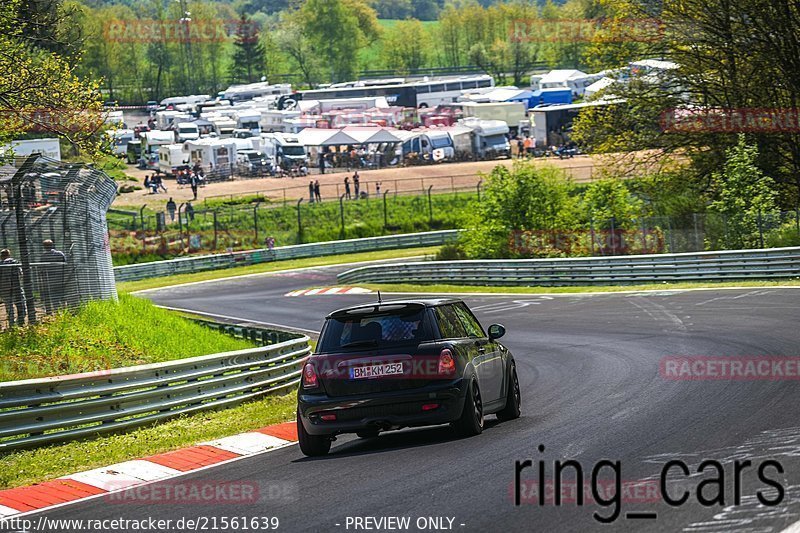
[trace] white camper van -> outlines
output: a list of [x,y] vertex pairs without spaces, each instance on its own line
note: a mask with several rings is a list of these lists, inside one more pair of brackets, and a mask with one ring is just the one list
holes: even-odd
[[236,163],[237,146],[233,139],[202,138],[194,141],[187,141],[184,145],[184,151],[188,153],[189,165],[192,166],[199,163],[204,172],[218,176],[229,176]]
[[200,139],[200,134],[199,127],[194,122],[181,122],[176,125],[175,130],[175,135],[177,143],[182,143],[186,141]]
[[159,150],[160,146],[168,145],[174,143],[174,133],[170,131],[153,130],[142,134],[141,137],[142,158],[145,168],[152,169],[158,168],[159,156]]
[[158,166],[159,170],[171,178],[179,168],[188,166],[189,162],[189,154],[185,152],[183,144],[170,144],[160,146],[158,152],[159,158]]

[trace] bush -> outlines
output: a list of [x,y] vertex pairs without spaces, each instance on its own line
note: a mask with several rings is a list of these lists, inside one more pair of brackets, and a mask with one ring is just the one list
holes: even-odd
[[435,258],[438,261],[443,261],[462,260],[467,259],[465,252],[459,244],[448,244],[442,246],[438,251]]

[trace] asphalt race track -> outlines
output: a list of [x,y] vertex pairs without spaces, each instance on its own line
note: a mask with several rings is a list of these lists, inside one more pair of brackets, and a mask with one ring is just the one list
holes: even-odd
[[[262,486],[262,501],[255,505],[194,506],[126,504],[111,505],[100,498],[47,512],[51,518],[170,518],[206,516],[278,516],[281,531],[364,531],[347,525],[348,517],[409,516],[413,532],[419,517],[451,517],[453,530],[468,532],[495,531],[779,531],[800,520],[800,397],[797,380],[668,380],[659,373],[661,358],[672,356],[799,356],[800,339],[800,290],[771,288],[625,294],[529,296],[472,296],[464,298],[485,326],[498,321],[508,328],[504,342],[515,354],[523,395],[523,418],[500,424],[491,417],[482,436],[456,440],[447,427],[399,431],[366,442],[353,436],[339,437],[327,458],[307,459],[296,445],[192,474],[186,478],[213,481],[254,480]],[[374,295],[283,296],[291,290],[336,285],[335,275],[346,267],[329,267],[150,291],[144,295],[162,305],[318,331],[327,312],[343,306],[376,299]],[[632,490],[621,499],[617,520],[604,526],[592,514],[610,516],[616,507],[571,501],[541,506],[523,494],[521,506],[514,506],[515,461],[531,459],[535,465],[522,473],[523,482],[533,478],[540,462],[545,468],[544,479],[553,480],[553,461],[571,459],[579,461],[588,484],[593,466],[602,459],[620,462],[622,483],[648,480],[644,494]],[[682,460],[691,471],[688,477],[675,468],[668,489],[675,499],[685,490],[690,496],[682,506],[670,507],[648,491],[657,485],[662,466],[670,460]],[[722,491],[726,504],[706,507],[698,503],[699,463],[714,459],[724,466],[722,487],[706,484],[704,494],[710,498]],[[780,504],[768,507],[758,503],[757,491],[774,500],[778,494],[756,476],[760,463],[777,460],[784,474],[768,468],[765,475],[780,484],[785,492]],[[735,505],[734,460],[752,462],[740,475],[741,504]],[[606,482],[614,479],[609,469],[598,477]]]

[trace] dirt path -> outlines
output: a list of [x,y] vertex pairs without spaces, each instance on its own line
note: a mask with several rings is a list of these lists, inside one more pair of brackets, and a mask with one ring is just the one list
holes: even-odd
[[[428,187],[433,186],[432,193],[472,189],[479,183],[481,173],[488,173],[497,165],[511,166],[512,160],[498,160],[409,167],[364,171],[359,171],[362,191],[374,195],[376,183],[381,183],[381,193],[385,191],[407,193],[427,191]],[[295,201],[300,198],[309,199],[308,184],[310,179],[319,179],[321,194],[324,200],[334,199],[345,192],[343,182],[345,175],[351,176],[353,171],[299,178],[238,179],[234,181],[208,184],[200,190],[199,200],[229,196],[234,197],[260,193],[275,201]],[[113,207],[122,209],[142,206],[146,204],[151,208],[162,208],[170,196],[178,203],[193,199],[191,189],[187,187],[178,187],[174,181],[167,180],[165,184],[169,192],[153,195],[143,190],[121,195],[115,201]],[[575,182],[591,181],[600,162],[589,156],[578,156],[572,159],[542,158],[534,160],[535,164],[562,167]],[[139,170],[131,166],[126,172],[135,177],[141,186],[145,175],[153,172]]]

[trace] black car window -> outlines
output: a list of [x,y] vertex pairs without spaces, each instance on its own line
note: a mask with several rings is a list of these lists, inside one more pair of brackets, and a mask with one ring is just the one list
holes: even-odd
[[465,328],[468,336],[473,337],[484,337],[486,336],[479,322],[471,313],[464,303],[459,303],[454,306],[455,311]]
[[445,339],[466,337],[467,333],[452,305],[445,305],[434,308],[436,319],[441,337]]
[[320,353],[377,348],[387,348],[407,344],[417,344],[430,339],[429,328],[426,327],[424,310],[416,308],[411,312],[368,314],[361,316],[349,316],[337,318],[330,318],[327,322],[318,349]]

